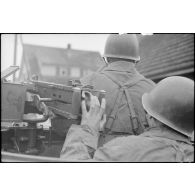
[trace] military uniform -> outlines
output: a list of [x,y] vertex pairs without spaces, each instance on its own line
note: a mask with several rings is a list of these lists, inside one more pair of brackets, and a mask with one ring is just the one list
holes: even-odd
[[187,137],[175,131],[169,130],[162,130],[158,128],[152,128],[148,131],[138,136],[130,136],[117,138],[104,145],[103,147],[98,148],[98,134],[93,134],[86,129],[80,126],[74,125],[70,128],[67,137],[61,152],[61,158],[67,161],[74,161],[78,160],[91,161],[106,161],[139,162],[190,162],[194,161],[194,147]]
[[[105,131],[101,134],[99,142],[99,146],[101,146],[105,143],[116,137],[120,136],[129,135],[138,135],[144,132],[144,129],[148,127],[144,109],[141,102],[141,98],[144,93],[152,90],[156,84],[150,80],[146,78],[136,71],[134,64],[129,62],[123,61],[117,61],[110,64],[102,69],[102,70],[80,80],[83,85],[92,85],[95,89],[102,90],[106,90],[106,100],[107,104],[106,108],[107,122],[105,126]],[[129,107],[134,110],[132,113]]]

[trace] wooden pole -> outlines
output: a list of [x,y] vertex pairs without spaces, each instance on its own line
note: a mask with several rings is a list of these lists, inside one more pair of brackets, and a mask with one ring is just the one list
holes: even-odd
[[[13,65],[18,65],[16,64],[17,62],[17,34],[15,34],[14,37],[14,56]],[[15,81],[15,72],[13,75],[13,81]]]

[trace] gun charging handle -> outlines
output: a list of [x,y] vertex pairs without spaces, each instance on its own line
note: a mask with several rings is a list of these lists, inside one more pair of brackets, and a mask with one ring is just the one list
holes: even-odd
[[81,95],[81,89],[78,87],[74,87],[73,89],[72,104],[72,113],[74,116],[78,116],[80,113]]
[[50,98],[40,98],[40,96],[38,95],[33,95],[32,97],[34,104],[39,111],[43,113],[43,117],[42,117],[38,119],[37,118],[31,119],[27,119],[23,118],[24,123],[25,122],[32,123],[39,123],[47,121],[50,115],[49,116],[49,111],[47,107],[44,102],[49,102],[54,101]]
[[88,111],[90,107],[91,97],[93,95],[97,97],[98,97],[99,102],[101,103],[102,99],[105,98],[106,92],[104,90],[96,91],[95,90],[93,91],[83,90],[82,93],[82,100],[85,100],[86,102],[86,106]]

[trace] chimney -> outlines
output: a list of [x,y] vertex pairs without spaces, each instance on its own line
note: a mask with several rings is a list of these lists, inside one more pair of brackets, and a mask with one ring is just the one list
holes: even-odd
[[68,44],[67,47],[67,49],[71,49],[71,44]]

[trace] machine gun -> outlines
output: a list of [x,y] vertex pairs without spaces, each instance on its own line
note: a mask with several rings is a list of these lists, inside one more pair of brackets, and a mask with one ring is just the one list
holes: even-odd
[[[2,150],[5,151],[24,154],[39,155],[44,155],[45,150],[47,150],[53,145],[57,144],[60,148],[64,141],[68,129],[71,124],[79,124],[81,117],[81,100],[84,98],[88,105],[90,102],[90,94],[97,96],[101,100],[105,95],[105,91],[94,90],[92,86],[82,86],[80,82],[76,81],[70,81],[68,85],[64,85],[40,81],[35,76],[29,82],[10,82],[5,79],[20,68],[16,66],[11,66],[1,74],[1,90],[2,94],[1,105],[1,124],[2,146]],[[51,126],[46,129],[41,124],[49,119],[51,119]],[[53,154],[50,156],[58,156],[58,154]]]

